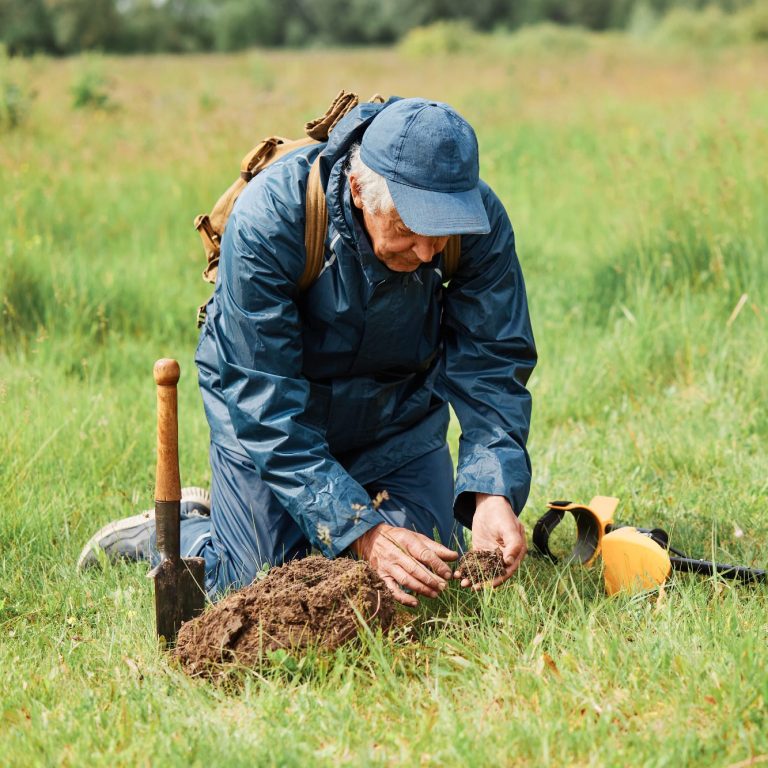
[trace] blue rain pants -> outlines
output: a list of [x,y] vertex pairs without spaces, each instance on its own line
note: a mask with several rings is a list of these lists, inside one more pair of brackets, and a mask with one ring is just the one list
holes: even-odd
[[[248,585],[265,565],[275,565],[310,554],[311,546],[296,523],[279,503],[262,479],[248,457],[211,442],[210,461],[212,473],[210,517],[194,517],[181,520],[181,551],[183,557],[203,557],[206,565],[206,589],[212,600],[228,591]],[[454,488],[453,465],[447,443],[366,485],[365,489],[373,499],[380,490],[386,490],[390,497],[378,509],[388,524],[413,530],[440,541],[454,549],[464,549],[464,527],[454,520]]]

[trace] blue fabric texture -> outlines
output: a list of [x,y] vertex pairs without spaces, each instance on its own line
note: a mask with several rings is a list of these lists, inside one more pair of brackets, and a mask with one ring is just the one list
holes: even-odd
[[[529,493],[531,469],[526,447],[532,403],[525,386],[537,359],[512,227],[499,199],[482,180],[477,184],[491,232],[463,236],[459,269],[448,285],[443,287],[443,255],[411,272],[392,272],[376,257],[354,210],[344,169],[350,146],[360,140],[376,115],[399,102],[393,99],[385,104],[362,104],[340,121],[327,144],[303,148],[281,159],[253,179],[239,198],[224,233],[218,277],[196,353],[200,385],[213,444],[248,461],[295,527],[284,541],[287,553],[301,537],[328,557],[337,556],[366,531],[384,520],[383,513],[372,508],[368,486],[445,445],[450,402],[462,428],[453,508],[456,519],[471,526],[475,491],[505,495],[519,514]],[[311,288],[300,294],[296,286],[304,268],[305,194],[310,166],[319,153],[328,209],[328,229],[323,270]]]

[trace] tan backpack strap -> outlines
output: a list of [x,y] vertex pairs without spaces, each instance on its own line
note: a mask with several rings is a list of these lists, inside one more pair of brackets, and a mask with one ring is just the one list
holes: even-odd
[[298,285],[300,292],[304,292],[318,277],[324,260],[325,243],[327,232],[327,208],[325,196],[320,177],[320,157],[318,156],[312,164],[307,182],[306,201],[305,239],[306,259],[305,268]]
[[305,130],[307,136],[318,141],[323,142],[327,141],[330,133],[337,123],[352,109],[359,104],[358,94],[341,90],[326,111],[324,115],[306,123]]
[[455,274],[458,268],[461,252],[461,235],[451,235],[443,251],[444,263],[444,270],[443,281],[448,282]]
[[240,176],[247,184],[269,160],[274,153],[277,146],[286,142],[285,138],[274,136],[263,140],[245,155],[241,163],[241,167]]
[[263,140],[244,157],[241,163],[240,178],[247,183],[266,167],[284,155],[301,147],[317,143],[314,139],[307,137],[295,140],[287,139],[276,135]]
[[[323,115],[305,124],[305,131],[307,136],[320,142],[327,141],[331,132],[342,118],[350,111],[359,104],[359,97],[355,93],[341,90]],[[385,98],[377,93],[370,98],[370,103],[385,103]]]

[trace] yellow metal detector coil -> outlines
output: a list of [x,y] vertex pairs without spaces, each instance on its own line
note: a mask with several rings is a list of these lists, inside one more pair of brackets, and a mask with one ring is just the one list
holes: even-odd
[[614,497],[596,496],[586,506],[567,501],[553,501],[548,504],[548,511],[536,524],[533,535],[534,544],[539,551],[556,563],[558,558],[549,550],[548,542],[550,534],[562,520],[566,511],[574,516],[577,528],[577,540],[567,562],[576,562],[589,566],[595,563],[599,555],[603,556],[605,588],[608,594],[612,595],[622,590],[632,593],[649,589],[664,583],[671,571],[671,562],[667,551],[651,538],[632,527],[621,527],[613,530],[613,517],[620,499]]
[[650,538],[631,527],[621,527],[605,535],[602,541],[602,555],[604,566],[604,580],[607,593],[612,596],[622,590],[632,593],[644,591],[663,584],[670,575],[672,566],[667,551]]
[[613,523],[613,516],[619,502],[619,498],[604,496],[595,496],[588,505],[575,504],[569,501],[553,501],[548,504],[549,510],[536,524],[533,535],[534,543],[539,550],[556,563],[557,559],[548,548],[549,535],[562,520],[565,512],[570,512],[574,517],[577,528],[577,541],[567,561],[580,563],[589,566],[593,564],[600,553],[602,541],[607,531]]

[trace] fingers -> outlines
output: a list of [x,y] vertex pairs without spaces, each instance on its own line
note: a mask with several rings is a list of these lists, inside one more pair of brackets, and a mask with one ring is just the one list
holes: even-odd
[[416,534],[423,539],[427,548],[439,558],[443,561],[449,562],[453,562],[457,560],[459,556],[458,552],[447,547],[427,537],[420,534]]
[[509,578],[515,570],[506,565],[504,573],[497,576],[493,579],[488,579],[475,583],[469,578],[463,575],[462,569],[457,569],[454,574],[454,578],[460,580],[460,586],[464,588],[471,587],[475,591],[488,587],[497,587]]
[[[405,529],[388,527],[380,529],[379,534],[374,537],[374,543],[368,558],[371,563],[379,573],[396,600],[405,605],[414,606],[418,604],[416,595],[434,598],[447,587],[447,580],[452,579],[452,569],[440,558],[455,560],[459,554],[418,533]],[[405,589],[414,594],[408,594]]]
[[[437,553],[430,547],[422,543],[411,542],[406,545],[408,553],[417,561],[445,580],[450,580],[452,577],[452,570]],[[448,550],[444,550],[451,556],[451,561],[456,560],[459,555]]]
[[487,587],[495,588],[500,586],[508,580],[513,574],[516,568],[508,568],[505,569],[504,573],[496,577],[492,581],[488,580],[474,583],[468,578],[456,577],[461,578],[460,585],[464,588],[471,587],[473,591],[479,591]]
[[461,569],[457,569],[454,574],[454,577],[461,580],[460,585],[465,588],[471,586],[474,591],[478,591],[489,586],[493,588],[499,587],[511,577],[519,567],[527,552],[527,545],[523,534],[523,538],[509,543],[502,549],[502,555],[505,567],[504,572],[492,579],[476,583],[472,583],[470,579],[463,576]]
[[504,573],[496,577],[492,580],[487,580],[475,583],[473,583],[469,578],[458,576],[456,578],[461,578],[460,585],[463,588],[471,587],[475,591],[479,591],[487,587],[495,588],[499,586],[509,579],[514,572],[514,569],[506,568]]
[[418,600],[413,596],[403,591],[394,579],[390,576],[384,576],[383,580],[397,602],[410,607],[418,607]]
[[406,571],[414,577],[421,581],[431,589],[438,591],[443,591],[447,586],[447,581],[452,578],[452,571],[442,561],[438,560],[442,568],[447,570],[447,578],[441,576],[435,573],[420,562],[410,558],[406,558],[401,564]]
[[448,548],[441,544],[422,534],[402,528],[391,531],[395,536],[398,542],[402,544],[412,556],[422,561],[424,557],[430,557],[438,559],[440,564],[457,560],[459,556],[457,552]]
[[473,521],[472,532],[473,550],[491,550],[500,548],[504,566],[504,571],[494,578],[477,584],[472,584],[470,578],[465,578],[461,570],[457,570],[455,576],[460,579],[463,587],[471,586],[475,591],[488,586],[498,587],[510,578],[520,565],[527,551],[525,529],[506,498],[498,496],[478,495],[478,501]]
[[420,564],[436,574],[446,581],[452,578],[452,570],[445,561],[452,562],[459,558],[457,553],[421,534],[405,529],[392,529],[389,533],[391,542],[402,551],[404,555]]
[[420,562],[413,558],[409,552],[392,542],[394,551],[390,553],[390,559],[391,567],[388,571],[397,579],[399,583],[411,590],[429,597],[434,597],[446,587],[446,582],[429,570]]
[[510,571],[510,575],[519,567],[527,552],[527,545],[523,533],[521,538],[516,541],[508,543],[502,550],[504,561]]
[[426,569],[421,568],[422,573],[418,573],[418,565],[415,569],[406,563],[393,563],[389,569],[389,573],[400,586],[404,587],[417,594],[432,598],[437,597],[442,588],[438,587],[436,582],[434,587],[422,576],[426,573]]
[[388,573],[382,577],[384,582],[390,590],[394,598],[402,604],[414,607],[418,605],[417,598],[401,589],[404,587],[419,595],[434,598],[445,588],[446,584],[437,579],[424,568],[413,561],[404,558],[399,562],[391,562],[387,569]]

